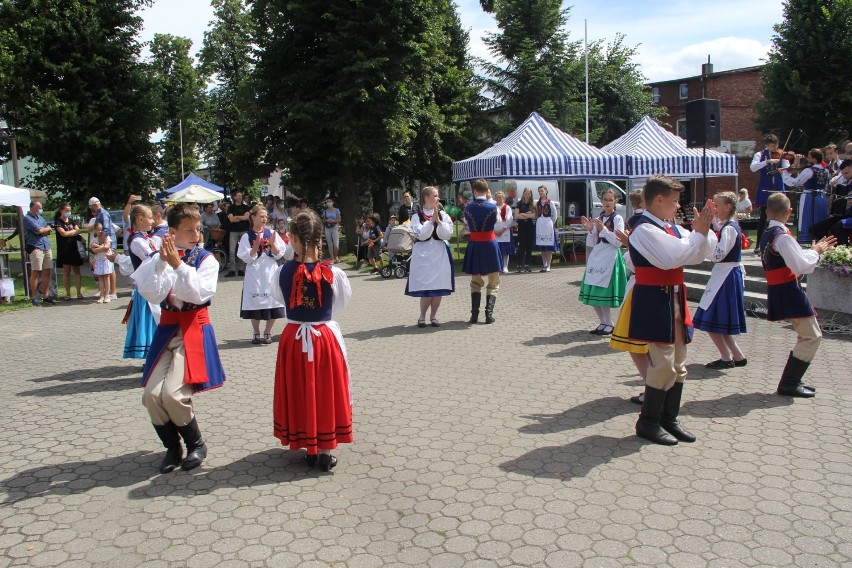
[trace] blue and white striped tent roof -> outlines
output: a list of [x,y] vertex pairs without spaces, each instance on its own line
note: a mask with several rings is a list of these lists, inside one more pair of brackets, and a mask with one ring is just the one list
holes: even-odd
[[533,112],[517,129],[495,145],[472,157],[452,164],[453,181],[462,181],[480,178],[624,178],[627,174],[625,158],[607,153],[585,143],[563,132],[547,122],[538,113]]
[[176,192],[187,188],[192,185],[198,185],[220,193],[226,193],[224,188],[202,178],[191,172],[185,179],[176,185],[165,190],[165,193],[172,194]]
[[[687,148],[685,140],[665,130],[646,115],[630,131],[602,148],[607,152],[626,157],[629,177],[646,177],[659,174],[675,177],[692,178],[702,176],[702,149]],[[707,149],[706,176],[736,176],[738,172],[738,163],[737,156]]]

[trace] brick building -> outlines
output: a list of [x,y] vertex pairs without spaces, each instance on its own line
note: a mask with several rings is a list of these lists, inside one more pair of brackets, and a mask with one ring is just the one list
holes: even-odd
[[[704,98],[720,100],[721,109],[721,131],[722,147],[712,149],[738,154],[739,160],[738,186],[748,188],[752,199],[756,193],[758,174],[750,172],[749,166],[755,151],[762,147],[763,134],[756,129],[753,122],[755,102],[761,97],[760,66],[708,73],[702,85],[702,76],[698,76],[650,83],[655,103],[668,109],[661,122],[667,123],[681,138],[686,138],[685,106],[688,101],[702,98],[702,86]],[[734,185],[730,178],[709,178],[708,182],[707,195],[712,195],[718,191],[734,189]],[[701,196],[701,179],[692,183]]]

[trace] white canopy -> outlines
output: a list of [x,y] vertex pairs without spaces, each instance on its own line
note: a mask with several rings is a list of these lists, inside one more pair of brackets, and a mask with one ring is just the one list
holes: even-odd
[[200,203],[209,203],[223,199],[224,195],[221,193],[196,184],[192,184],[167,196],[167,200],[171,202]]
[[18,206],[25,210],[29,208],[31,199],[29,190],[24,188],[18,188],[11,186],[0,184],[0,205],[13,206]]

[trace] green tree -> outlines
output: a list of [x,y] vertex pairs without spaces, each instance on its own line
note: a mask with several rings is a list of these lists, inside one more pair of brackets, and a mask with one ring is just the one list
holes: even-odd
[[275,168],[275,164],[260,164],[260,147],[252,133],[263,131],[260,127],[254,128],[251,122],[256,101],[252,80],[254,65],[252,39],[256,34],[255,20],[242,0],[213,0],[214,20],[210,29],[205,33],[204,42],[200,57],[204,74],[213,78],[213,87],[210,93],[214,107],[218,132],[217,142],[211,149],[211,164],[215,181],[229,189],[248,189],[255,179],[266,176]]
[[159,150],[158,163],[165,187],[170,187],[180,182],[185,175],[196,169],[215,141],[214,118],[211,101],[206,92],[206,79],[195,66],[190,53],[192,43],[191,39],[156,33],[150,46],[151,54],[150,64],[157,94],[158,125],[164,131],[164,136],[157,144]]
[[757,127],[766,132],[774,131],[784,140],[790,131],[800,127],[807,137],[794,135],[791,144],[795,143],[798,151],[806,151],[811,146],[820,146],[830,142],[837,142],[852,129],[852,92],[849,88],[848,54],[852,51],[852,0],[787,0],[784,4],[784,20],[773,28],[775,32],[767,61],[761,72],[763,96],[755,105]]
[[326,190],[338,195],[350,247],[355,241],[354,219],[360,192],[371,190],[380,198],[389,183],[419,175],[434,176],[448,160],[450,146],[464,136],[463,117],[476,94],[466,89],[473,77],[457,67],[460,54],[450,51],[449,30],[459,23],[449,19],[454,10],[447,0],[420,0],[404,3],[391,0],[341,0],[333,2],[306,0],[257,0],[252,7],[258,26],[257,43],[259,56],[256,69],[257,117],[253,122],[264,127],[254,136],[264,144],[266,162],[282,164],[310,197],[321,197]]
[[139,192],[148,188],[153,167],[153,157],[148,137],[155,125],[154,99],[149,76],[139,59],[140,45],[136,38],[143,22],[135,12],[149,0],[30,0],[26,2],[0,0],[0,114],[14,129],[22,152],[42,164],[41,172],[26,182],[79,203],[94,193],[106,202],[123,200],[129,192]]

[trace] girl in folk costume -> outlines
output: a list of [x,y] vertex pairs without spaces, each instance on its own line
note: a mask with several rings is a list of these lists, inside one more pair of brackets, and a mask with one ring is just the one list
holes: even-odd
[[[158,306],[155,317],[151,306],[140,294],[138,288],[134,286],[134,290],[123,321],[127,326],[123,358],[146,358],[155,332],[160,313]],[[125,244],[132,267],[134,271],[157,250],[148,235],[153,226],[154,220],[150,208],[144,205],[134,205],[130,210],[129,218],[132,231]]]
[[512,208],[505,203],[505,195],[503,191],[496,192],[496,199],[498,220],[495,226],[495,233],[497,241],[503,261],[503,272],[508,274],[509,256],[515,253],[514,243],[512,241],[512,227],[514,223]]
[[287,322],[280,336],[275,377],[273,411],[275,436],[292,450],[307,448],[306,460],[309,466],[317,465],[322,471],[328,471],[337,464],[337,458],[330,453],[340,443],[353,442],[349,372],[344,343],[338,324],[331,319],[333,314],[344,310],[351,296],[350,282],[344,272],[336,267],[320,263],[323,224],[314,211],[305,211],[295,215],[290,228],[291,243],[299,258],[280,267],[273,284],[273,298],[287,305]]
[[513,213],[518,225],[518,255],[516,272],[530,272],[529,264],[535,241],[535,203],[533,199],[532,190],[529,188],[524,188],[521,199],[517,203]]
[[596,335],[610,335],[614,328],[611,315],[611,308],[620,306],[624,298],[627,277],[625,265],[616,231],[624,231],[624,219],[615,212],[616,196],[613,190],[607,189],[600,197],[604,210],[598,218],[592,219],[582,216],[581,221],[588,231],[586,242],[587,248],[593,247],[588,259],[586,271],[584,275],[579,296],[580,302],[593,307],[599,319],[599,326],[589,332]]
[[555,224],[557,217],[557,211],[556,206],[547,196],[547,188],[543,186],[538,187],[539,199],[536,204],[535,249],[541,251],[543,268],[539,272],[550,272],[552,256],[554,251],[559,250],[556,234]]
[[742,239],[741,229],[735,220],[737,197],[733,192],[724,192],[715,194],[714,201],[717,212],[714,222],[718,241],[711,255],[714,266],[698,307],[693,318],[693,328],[707,332],[720,353],[721,358],[705,365],[711,369],[725,369],[747,365],[747,360],[737,344],[735,336],[746,332],[746,317],[744,305],[744,281],[741,263]]
[[421,206],[411,217],[411,225],[417,240],[413,247],[407,284],[405,294],[414,297],[420,297],[420,316],[418,320],[418,327],[425,327],[426,310],[431,307],[430,322],[433,327],[441,326],[436,317],[443,296],[447,296],[455,292],[454,270],[450,248],[447,242],[453,234],[453,222],[449,215],[443,211],[439,202],[437,187],[427,186],[421,192]]
[[[252,344],[272,344],[271,331],[276,319],[285,317],[284,305],[273,299],[270,288],[278,265],[277,260],[283,258],[292,259],[293,255],[292,247],[284,243],[275,231],[266,226],[268,214],[262,205],[254,205],[249,214],[251,229],[241,237],[237,251],[238,258],[246,264],[241,303],[240,318],[251,320],[254,333]],[[260,320],[266,321],[263,338],[260,335]]]

